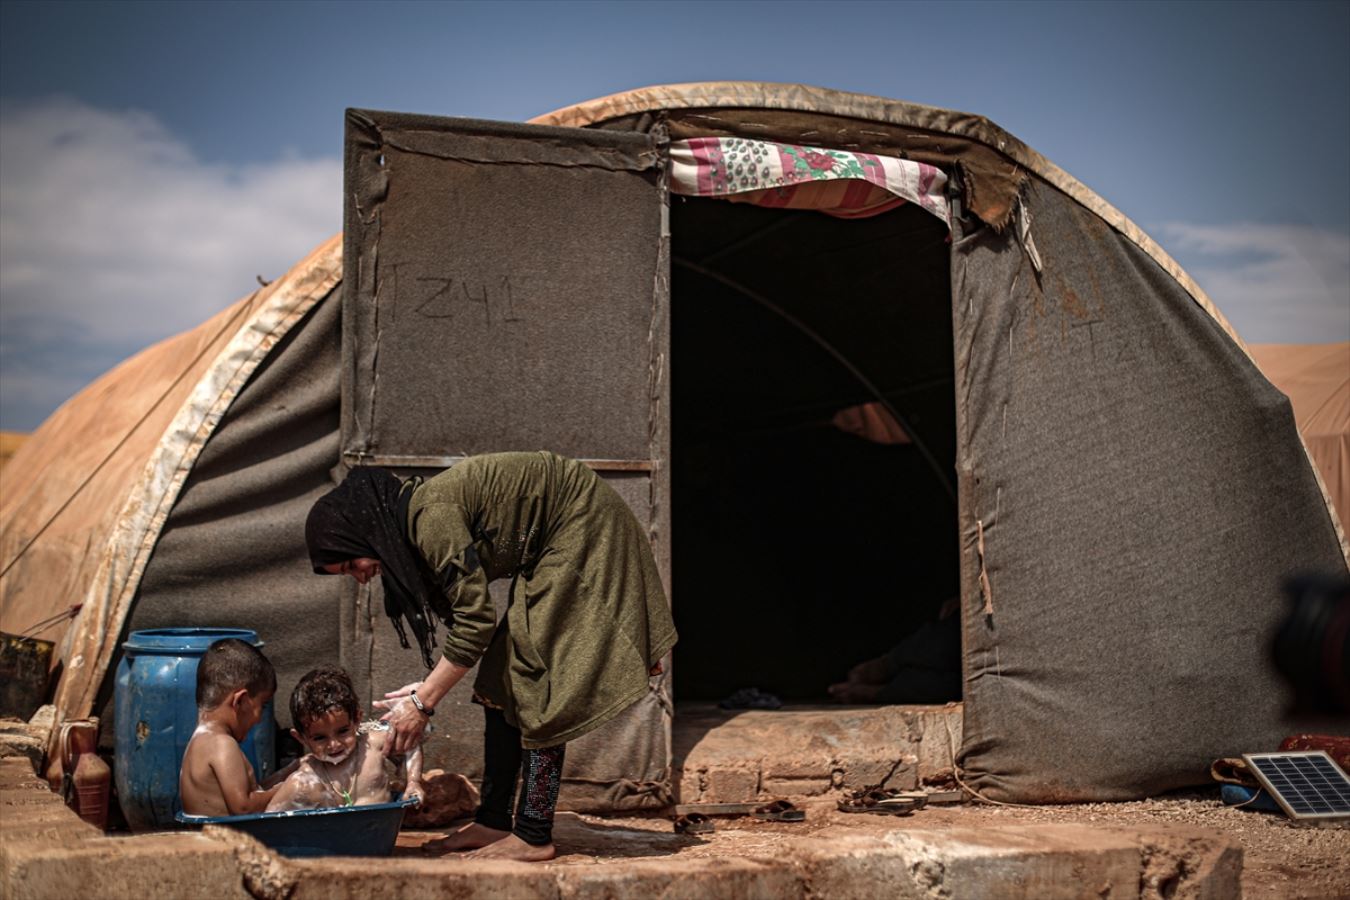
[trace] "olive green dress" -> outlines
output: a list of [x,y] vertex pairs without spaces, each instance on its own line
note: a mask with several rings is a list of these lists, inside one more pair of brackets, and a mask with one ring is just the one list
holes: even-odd
[[[543,451],[474,456],[423,482],[409,485],[408,534],[440,581],[452,608],[443,656],[465,667],[480,663],[474,691],[520,729],[525,748],[547,747],[570,741],[605,723],[642,697],[649,689],[649,670],[676,643],[676,632],[647,536],[622,498],[582,463]],[[498,627],[488,589],[490,580],[513,578],[507,615]]]

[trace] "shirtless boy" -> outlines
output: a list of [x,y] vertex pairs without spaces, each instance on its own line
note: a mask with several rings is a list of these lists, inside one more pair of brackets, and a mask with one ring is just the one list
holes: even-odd
[[[291,696],[290,709],[294,727],[291,733],[307,750],[296,770],[280,788],[267,807],[269,811],[367,805],[390,801],[389,775],[385,767],[385,744],[391,733],[385,728],[362,726],[362,714],[351,681],[342,669],[325,665],[304,675]],[[422,795],[421,775],[422,757],[420,747],[409,751],[405,758],[406,787],[403,796]]]
[[264,707],[276,690],[274,668],[258,649],[243,640],[231,638],[212,642],[198,665],[196,689],[198,725],[187,747],[181,766],[179,789],[183,811],[189,815],[216,816],[262,813],[291,768],[274,774],[261,789],[240,744],[261,717]]

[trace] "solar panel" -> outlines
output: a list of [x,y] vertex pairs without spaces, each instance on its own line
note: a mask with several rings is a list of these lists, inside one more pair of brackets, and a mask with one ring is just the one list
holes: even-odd
[[1350,779],[1324,751],[1247,754],[1243,756],[1264,788],[1272,795],[1291,819],[1326,819],[1350,816]]

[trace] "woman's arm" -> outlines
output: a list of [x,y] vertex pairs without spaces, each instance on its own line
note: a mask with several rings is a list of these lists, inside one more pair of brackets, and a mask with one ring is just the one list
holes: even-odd
[[496,615],[488,587],[488,577],[480,557],[485,538],[475,537],[471,523],[472,515],[459,504],[448,502],[431,502],[420,508],[410,521],[410,535],[415,546],[432,571],[450,609],[444,620],[447,630],[442,649],[444,657],[465,668],[475,665],[486,649],[497,626]]
[[426,709],[433,710],[440,701],[464,676],[471,668],[453,662],[443,656],[423,682],[410,684],[385,695],[387,700],[392,702],[391,710],[380,718],[391,726],[393,739],[385,742],[385,755],[402,754],[421,743],[424,729],[431,716],[418,710],[410,696],[412,691],[416,690],[418,698]]

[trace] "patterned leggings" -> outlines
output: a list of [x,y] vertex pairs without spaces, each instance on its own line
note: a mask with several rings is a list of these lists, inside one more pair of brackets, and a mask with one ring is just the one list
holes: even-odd
[[[511,832],[529,844],[539,846],[551,844],[554,813],[559,792],[565,745],[526,750],[521,747],[521,732],[509,724],[501,710],[485,707],[484,757],[485,763],[480,805],[475,816],[476,822],[490,828]],[[511,805],[518,776],[523,777],[513,823]]]

